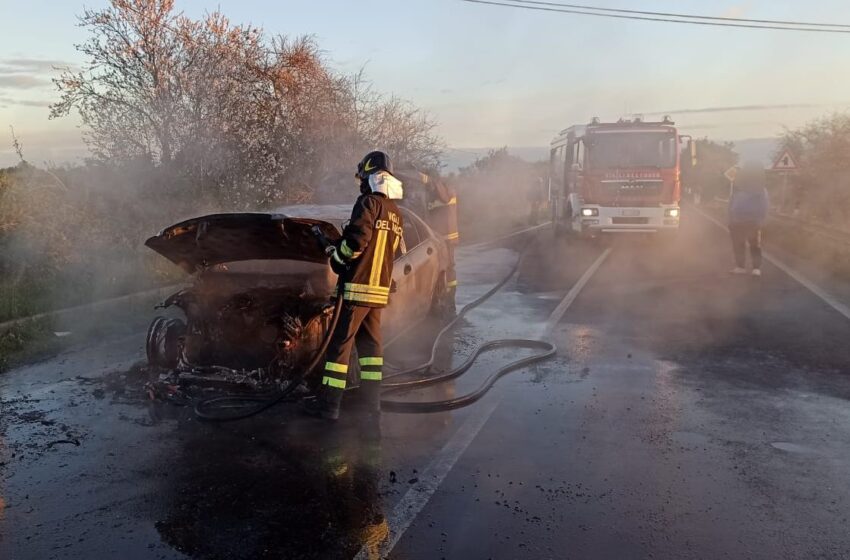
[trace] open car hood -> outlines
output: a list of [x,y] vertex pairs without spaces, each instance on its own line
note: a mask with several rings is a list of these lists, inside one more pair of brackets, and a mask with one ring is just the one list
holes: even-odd
[[317,224],[327,238],[337,240],[341,235],[331,223],[317,219],[291,217],[284,214],[268,213],[228,213],[203,216],[180,222],[165,229],[161,233],[146,240],[145,245],[157,252],[190,273],[222,263],[247,260],[286,259],[319,263],[328,261],[312,230]]

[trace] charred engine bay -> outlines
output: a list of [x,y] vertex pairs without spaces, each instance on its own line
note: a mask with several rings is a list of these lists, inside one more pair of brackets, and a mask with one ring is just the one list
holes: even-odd
[[149,363],[169,370],[161,376],[156,394],[162,393],[162,387],[186,386],[192,384],[230,389],[272,390],[283,385],[313,358],[327,330],[332,309],[327,295],[308,294],[305,287],[293,286],[291,282],[275,282],[267,277],[241,275],[236,279],[217,276],[200,277],[193,287],[180,291],[166,300],[162,306],[179,308],[184,316],[179,318],[158,318],[152,323],[148,336],[148,351]]

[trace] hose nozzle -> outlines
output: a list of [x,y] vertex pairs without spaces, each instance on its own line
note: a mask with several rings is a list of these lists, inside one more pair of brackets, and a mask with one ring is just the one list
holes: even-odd
[[333,252],[335,248],[333,244],[324,233],[318,224],[311,227],[311,231],[316,238],[325,254],[329,255]]

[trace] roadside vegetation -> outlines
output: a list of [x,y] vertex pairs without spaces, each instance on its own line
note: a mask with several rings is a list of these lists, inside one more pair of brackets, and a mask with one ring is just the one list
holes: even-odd
[[812,121],[797,129],[786,130],[780,140],[781,150],[788,149],[795,156],[800,169],[790,177],[789,191],[781,201],[783,210],[804,219],[850,232],[850,146],[850,113],[837,113]]
[[4,329],[0,333],[0,372],[37,358],[44,355],[53,353],[61,349],[67,341],[56,336],[48,320],[36,320]]
[[[448,176],[448,180],[455,186],[459,198],[458,207],[460,231],[463,240],[467,242],[484,239],[489,235],[504,234],[520,226],[528,226],[548,219],[548,192],[547,188],[548,162],[542,161],[532,163],[511,154],[507,147],[493,150],[470,165]],[[536,216],[532,209],[533,205],[537,207]]]
[[[777,141],[776,158],[787,149],[794,157],[800,169],[789,173],[787,178],[780,172],[767,172],[768,187],[773,212],[786,217],[772,220],[765,226],[765,238],[767,242],[811,263],[815,268],[844,281],[850,281],[850,157],[850,114],[836,113],[819,118],[799,128],[786,130]],[[719,216],[725,212],[725,200],[729,191],[729,184],[722,172],[739,162],[733,143],[717,143],[707,139],[698,140],[698,163],[696,167],[683,166],[682,179],[686,189],[692,194],[700,193],[703,205],[712,206]]]
[[[15,167],[0,170],[0,321],[141,290],[176,281],[181,274],[143,246],[144,238],[179,219],[216,211],[262,210],[311,200],[313,190],[325,177],[351,171],[364,152],[379,146],[391,152],[398,161],[426,168],[438,167],[442,146],[429,115],[410,103],[377,90],[362,72],[346,76],[332,69],[314,38],[276,35],[254,26],[234,24],[218,11],[194,20],[175,10],[173,0],[112,0],[105,9],[87,9],[78,19],[89,38],[77,48],[87,60],[80,70],[66,70],[54,81],[60,97],[51,108],[52,119],[78,114],[91,157],[82,164],[67,166],[35,166],[26,160],[26,138],[10,136],[21,162]],[[0,357],[18,342],[0,343]]]
[[687,148],[681,152],[681,179],[686,193],[692,196],[698,195],[701,200],[708,201],[718,198],[726,198],[729,193],[729,181],[723,175],[726,170],[738,163],[739,156],[734,150],[734,144],[730,142],[715,142],[707,138],[695,140],[697,152],[697,166],[690,165],[691,158]]

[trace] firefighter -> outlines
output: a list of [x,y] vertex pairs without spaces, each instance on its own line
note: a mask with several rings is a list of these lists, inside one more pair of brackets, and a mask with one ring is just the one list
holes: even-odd
[[458,285],[455,266],[455,249],[459,242],[457,207],[457,195],[455,189],[444,182],[438,177],[431,177],[422,173],[422,181],[427,185],[427,204],[429,225],[445,240],[448,248],[449,262],[447,270],[446,287],[450,301],[454,304],[456,291]]
[[339,242],[329,250],[331,267],[339,275],[338,296],[343,298],[341,314],[328,347],[321,385],[317,397],[305,401],[305,413],[334,421],[338,418],[341,401],[346,385],[352,345],[356,343],[360,369],[359,402],[368,413],[380,413],[380,390],[382,378],[383,354],[381,335],[381,312],[388,302],[392,278],[394,255],[402,240],[403,225],[402,216],[394,200],[403,198],[402,183],[393,176],[389,155],[380,151],[373,151],[366,155],[358,165],[356,176],[359,182],[361,193],[354,205],[350,219]]

